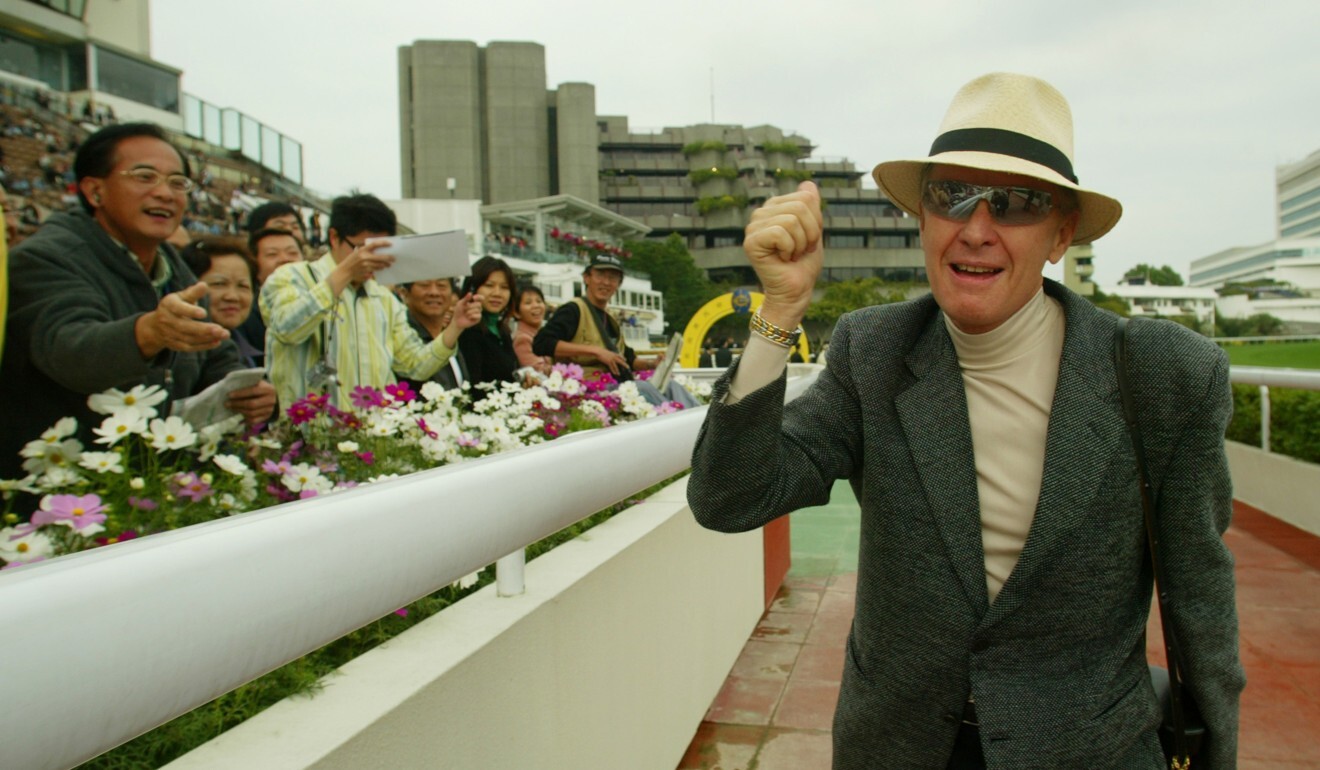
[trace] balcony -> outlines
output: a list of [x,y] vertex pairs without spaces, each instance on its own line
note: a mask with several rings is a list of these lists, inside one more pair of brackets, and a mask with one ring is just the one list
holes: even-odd
[[[520,570],[503,555],[684,468],[703,412],[693,410],[320,498],[161,535],[0,575],[0,607],[7,621],[0,643],[0,676],[14,694],[0,705],[0,739],[7,768],[65,768],[490,562],[502,561],[499,581],[342,669],[319,695],[286,701],[168,766],[172,768],[290,768],[431,767],[480,768],[641,768],[828,767],[830,723],[856,584],[857,506],[846,483],[837,485],[829,506],[792,513],[792,564],[782,585],[771,569],[773,543],[760,532],[721,536],[698,528],[687,510],[682,481]],[[1229,449],[1238,503],[1226,541],[1236,556],[1244,658],[1250,683],[1242,701],[1241,759],[1262,767],[1310,766],[1320,759],[1314,728],[1320,709],[1320,604],[1315,587],[1320,580],[1320,468],[1235,443]],[[815,376],[810,367],[794,367],[791,394],[800,393]],[[1267,375],[1235,368],[1235,379],[1260,383]],[[527,490],[572,489],[572,495],[537,495]]]

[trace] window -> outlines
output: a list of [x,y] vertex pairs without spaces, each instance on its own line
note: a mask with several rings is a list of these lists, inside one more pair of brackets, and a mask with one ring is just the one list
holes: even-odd
[[180,92],[178,75],[146,62],[99,47],[95,47],[98,80],[96,89],[166,111],[180,113]]
[[908,244],[906,235],[882,234],[873,234],[871,244],[873,248],[907,248]]
[[826,244],[827,248],[863,248],[865,245],[865,236],[861,234],[827,234],[826,239]]
[[58,49],[5,33],[0,32],[0,69],[42,82],[57,90],[65,90],[64,73],[64,53]]

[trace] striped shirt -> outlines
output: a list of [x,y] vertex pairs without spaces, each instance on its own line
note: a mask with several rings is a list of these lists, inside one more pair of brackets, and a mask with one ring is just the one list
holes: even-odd
[[266,362],[268,377],[275,386],[280,404],[286,407],[309,393],[308,373],[322,358],[324,336],[329,332],[329,344],[324,346],[327,363],[336,369],[339,383],[334,402],[341,408],[349,408],[351,391],[360,384],[380,388],[396,381],[395,373],[416,380],[426,380],[448,361],[455,351],[445,346],[442,337],[425,344],[408,323],[406,307],[387,288],[371,279],[360,287],[346,286],[336,299],[327,278],[337,264],[330,253],[313,263],[300,262],[283,265],[270,275],[260,292],[260,308],[267,325]]

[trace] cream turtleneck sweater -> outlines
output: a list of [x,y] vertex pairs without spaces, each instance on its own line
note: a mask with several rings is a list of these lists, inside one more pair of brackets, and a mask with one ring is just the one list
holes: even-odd
[[988,594],[993,603],[1017,563],[1033,520],[1042,480],[1047,430],[1064,340],[1065,318],[1061,306],[1041,290],[1021,309],[993,331],[980,334],[964,334],[945,315],[945,324],[958,355],[964,383],[975,461]]
[[[945,324],[956,350],[963,375],[976,469],[988,596],[992,603],[1016,565],[1035,515],[1042,477],[1047,430],[1065,334],[1065,316],[1059,303],[1040,290],[1017,312],[997,328],[984,334],[964,334],[945,316]],[[732,403],[777,379],[786,364],[787,351],[752,334],[731,384],[725,403]]]

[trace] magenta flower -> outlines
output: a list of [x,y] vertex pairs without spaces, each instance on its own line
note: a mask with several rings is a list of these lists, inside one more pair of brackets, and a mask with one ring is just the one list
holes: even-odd
[[670,414],[681,410],[684,408],[681,403],[673,401],[668,401],[656,406],[654,411],[656,415]]
[[361,452],[355,454],[365,465],[374,465],[374,454],[369,451]]
[[302,399],[291,405],[286,411],[293,425],[303,424],[312,420],[320,411],[314,404],[310,403],[308,399]]
[[290,492],[281,484],[272,483],[267,485],[266,491],[283,502],[287,502],[298,499]]
[[127,500],[129,507],[146,512],[152,511],[158,508],[158,504],[148,498],[141,498],[134,496],[129,496]]
[[407,382],[397,382],[385,386],[385,391],[395,402],[402,403],[408,403],[413,401],[417,398],[417,394]]
[[105,507],[98,495],[92,494],[82,496],[68,495],[53,495],[43,499],[40,507],[31,518],[31,523],[40,526],[55,523],[66,523],[74,529],[80,531],[89,526],[100,524],[106,520]]
[[649,381],[654,373],[654,370],[648,370],[642,370],[635,372],[635,378],[640,381]]
[[356,386],[350,395],[350,399],[354,406],[360,409],[365,409],[373,407],[385,405],[385,401],[382,393],[374,388],[367,386]]
[[431,439],[438,439],[438,433],[430,429],[424,418],[418,418],[416,421],[417,426]]
[[172,482],[172,491],[178,498],[186,498],[194,502],[200,502],[214,493],[212,487],[193,472],[176,474]]
[[298,499],[307,499],[312,498],[318,496],[318,492],[313,489],[302,489],[298,494]]
[[106,537],[96,538],[95,542],[102,546],[134,539],[138,537],[138,533],[133,530],[125,530],[117,536],[113,537]]
[[401,608],[392,613],[401,617],[407,617],[409,613],[407,607]]

